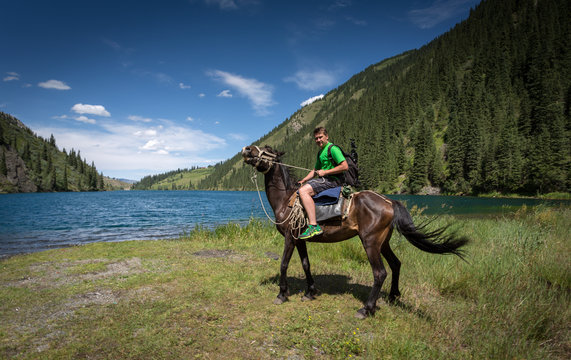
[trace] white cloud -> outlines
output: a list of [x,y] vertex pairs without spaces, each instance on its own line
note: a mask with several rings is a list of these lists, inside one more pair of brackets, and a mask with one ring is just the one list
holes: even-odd
[[204,98],[206,95],[204,93],[200,93],[198,96],[201,98]]
[[228,134],[228,136],[230,139],[241,141],[244,141],[248,139],[248,136],[243,134],[236,133],[232,133]]
[[140,149],[145,150],[159,150],[163,145],[160,141],[156,139],[152,139],[152,140],[147,141],[147,143],[143,145]]
[[184,83],[180,82],[179,84],[179,88],[184,90],[185,89],[189,89],[192,87],[189,85],[185,85]]
[[234,10],[239,8],[234,0],[205,0],[206,5],[207,4],[212,4],[217,5],[223,10]]
[[293,76],[283,79],[287,82],[292,82],[296,83],[298,87],[305,90],[309,90],[313,91],[322,88],[329,88],[334,85],[336,80],[334,74],[330,72],[324,70],[310,71],[304,70],[300,70]]
[[91,124],[96,124],[96,120],[92,119],[89,118],[83,115],[82,115],[78,117],[75,117],[75,121],[76,120],[80,122]]
[[54,79],[38,83],[38,86],[47,89],[65,90],[69,90],[72,88],[60,80],[52,80]]
[[179,168],[185,168],[195,165],[208,165],[224,160],[210,157],[227,144],[225,140],[212,134],[186,127],[175,125],[167,125],[150,129],[145,127],[143,123],[130,123],[126,125],[109,121],[99,121],[98,126],[85,129],[44,128],[34,129],[37,134],[48,138],[53,133],[59,146],[69,149],[74,148],[80,150],[83,157],[94,162],[98,170],[109,176],[120,177],[128,177],[136,179],[146,175],[161,173]]
[[226,89],[226,90],[221,91],[217,96],[220,97],[224,97],[231,98],[232,96],[231,92],[229,92],[231,91]]
[[354,25],[361,26],[367,26],[368,24],[369,23],[365,20],[358,19],[350,16],[347,16],[346,19],[348,21],[354,24]]
[[472,0],[436,0],[432,5],[426,8],[409,10],[408,15],[409,20],[418,27],[422,29],[429,29],[446,20],[457,16],[467,10],[467,6],[477,4],[478,1]]
[[7,77],[6,75],[3,79],[3,81],[7,82],[8,81],[16,81],[20,80],[20,76],[18,73],[14,72],[7,72]]
[[272,97],[273,95],[273,88],[272,86],[259,81],[255,79],[245,78],[241,76],[218,70],[214,71],[209,73],[209,75],[229,86],[235,90],[242,96],[248,98],[257,114],[260,115],[267,115],[269,112],[268,108],[276,104]]
[[73,111],[79,114],[88,114],[106,117],[111,117],[110,113],[106,110],[104,106],[100,105],[95,105],[83,104],[79,103],[74,105],[71,109]]
[[194,118],[190,116],[189,115],[186,119],[187,121],[192,122],[194,121]]
[[308,99],[301,103],[300,105],[303,107],[312,103],[323,98],[325,96],[322,94],[315,96]]
[[152,119],[150,118],[146,118],[141,116],[135,115],[129,115],[128,118],[129,120],[139,122],[146,122],[144,123],[152,122]]
[[153,129],[147,129],[145,130],[139,130],[134,133],[135,136],[142,137],[153,137],[157,135],[157,130]]

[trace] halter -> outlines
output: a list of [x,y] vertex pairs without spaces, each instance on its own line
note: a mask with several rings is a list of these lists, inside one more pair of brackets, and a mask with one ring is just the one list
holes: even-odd
[[257,160],[253,167],[257,168],[263,160],[269,163],[268,169],[264,171],[259,171],[266,175],[270,170],[271,169],[273,164],[279,162],[277,161],[278,155],[272,153],[262,149],[255,145],[251,145],[254,147],[258,150],[258,155],[256,156]]

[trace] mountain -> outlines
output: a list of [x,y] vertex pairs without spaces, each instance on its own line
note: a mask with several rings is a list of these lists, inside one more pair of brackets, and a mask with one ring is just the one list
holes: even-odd
[[[389,193],[399,192],[422,193],[433,191],[454,194],[471,194],[495,192],[529,194],[570,191],[571,136],[571,36],[570,29],[571,1],[564,0],[484,0],[472,11],[467,19],[420,49],[412,50],[372,65],[317,101],[300,109],[269,133],[261,137],[255,144],[271,146],[285,152],[283,163],[309,168],[314,165],[316,149],[310,133],[317,126],[327,126],[332,141],[348,151],[351,138],[358,148],[362,184],[367,188]],[[195,188],[238,190],[255,188],[250,180],[253,168],[243,165],[239,152],[232,158],[216,165],[211,175],[201,180]],[[306,173],[295,171],[301,178]]]
[[116,188],[107,184],[102,174],[98,173],[94,163],[88,164],[86,160],[81,158],[80,152],[73,149],[68,152],[59,150],[53,135],[47,140],[34,134],[29,128],[16,118],[0,111],[0,193],[31,192],[76,191],[90,191],[111,190]]

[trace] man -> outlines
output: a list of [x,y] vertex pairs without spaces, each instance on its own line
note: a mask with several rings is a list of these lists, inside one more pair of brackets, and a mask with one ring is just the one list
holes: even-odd
[[[300,239],[308,239],[323,233],[323,231],[316,221],[315,203],[312,197],[318,193],[328,189],[342,185],[342,173],[348,170],[348,164],[339,147],[335,146],[331,147],[331,153],[334,163],[331,162],[328,155],[328,148],[333,145],[329,141],[327,130],[323,127],[318,127],[313,132],[315,142],[320,148],[314,169],[305,177],[298,182],[302,185],[298,191],[302,204],[308,216],[309,225],[305,232],[300,235]],[[320,178],[313,179],[316,174]]]

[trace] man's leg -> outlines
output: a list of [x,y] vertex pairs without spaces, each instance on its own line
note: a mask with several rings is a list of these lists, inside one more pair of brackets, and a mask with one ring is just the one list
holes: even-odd
[[308,184],[304,184],[299,190],[300,198],[303,206],[307,214],[310,225],[317,225],[315,208],[315,204],[313,198],[311,197],[315,195],[313,188]]

